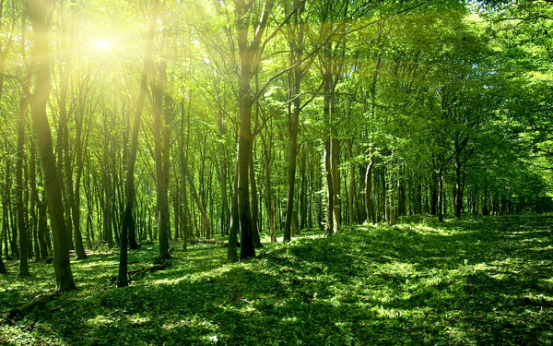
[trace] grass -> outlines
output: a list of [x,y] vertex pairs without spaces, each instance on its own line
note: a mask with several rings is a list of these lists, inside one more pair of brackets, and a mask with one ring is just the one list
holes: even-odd
[[[79,290],[62,296],[33,311],[15,326],[4,324],[0,327],[0,344],[13,345],[519,345],[550,345],[553,341],[553,283],[551,218],[536,216],[470,218],[438,224],[428,218],[392,227],[364,226],[346,230],[340,235],[323,240],[317,232],[308,232],[289,244],[267,244],[253,260],[231,265],[225,264],[226,249],[205,247],[185,252],[175,252],[172,266],[162,271],[147,274],[133,280],[130,288],[118,289],[111,286],[111,278],[117,274],[117,255],[98,253],[83,261],[73,261],[72,267]],[[51,265],[32,263],[30,278],[20,278],[15,274],[0,277],[0,311],[6,311],[15,305],[53,288],[53,275]],[[140,260],[129,269],[136,269],[152,262],[158,250],[151,246],[131,252],[129,260]],[[17,272],[17,262],[7,262],[11,273]]]

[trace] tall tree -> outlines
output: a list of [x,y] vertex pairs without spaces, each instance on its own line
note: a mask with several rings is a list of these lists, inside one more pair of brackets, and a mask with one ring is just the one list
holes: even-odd
[[132,213],[136,197],[136,193],[134,181],[134,175],[138,146],[138,137],[144,104],[146,97],[148,86],[147,87],[148,80],[152,73],[153,63],[153,42],[159,6],[159,1],[155,0],[151,8],[149,27],[144,52],[144,63],[140,83],[140,89],[135,112],[133,123],[132,135],[126,175],[126,200],[121,229],[121,241],[119,270],[117,282],[117,287],[124,287],[128,286],[128,281],[127,272],[128,274],[127,245],[128,229],[133,222],[133,217]]
[[17,120],[17,143],[16,154],[17,158],[16,165],[16,200],[17,222],[19,233],[19,257],[20,261],[19,272],[20,275],[29,275],[28,261],[29,243],[29,232],[25,218],[26,206],[23,199],[24,182],[23,181],[23,166],[25,158],[24,150],[26,125],[29,104],[28,97],[29,92],[26,86],[29,83],[31,75],[29,69],[29,64],[26,58],[26,47],[25,43],[26,37],[26,21],[23,17],[22,24],[22,34],[21,53],[24,61],[27,66],[27,74],[25,83],[21,83],[24,89],[19,109],[19,117]]
[[[310,66],[310,61],[303,65],[305,48],[304,33],[305,27],[307,22],[303,15],[305,11],[305,3],[299,0],[293,0],[294,14],[292,20],[289,21],[287,25],[288,42],[290,47],[290,65],[295,67],[290,73],[289,84],[289,92],[290,104],[293,105],[293,111],[288,110],[288,130],[289,134],[288,155],[288,179],[287,196],[286,217],[283,240],[288,243],[291,239],[291,227],[294,214],[294,202],[295,180],[297,162],[298,146],[297,142],[299,126],[299,119],[302,106],[301,103],[301,81]],[[288,8],[287,12],[293,11]]]
[[170,214],[168,193],[169,179],[169,163],[170,129],[167,125],[163,112],[163,99],[166,76],[166,60],[163,60],[159,65],[152,79],[152,90],[154,105],[153,104],[154,114],[154,144],[155,166],[157,182],[156,187],[157,208],[158,216],[158,230],[160,246],[159,251],[159,259],[166,259],[170,258],[169,249],[170,221]]
[[67,236],[65,226],[63,203],[61,192],[62,187],[58,175],[55,158],[53,151],[51,131],[46,112],[46,108],[51,88],[50,63],[50,54],[48,44],[48,30],[47,15],[54,4],[54,0],[25,0],[26,11],[31,21],[34,43],[34,63],[36,76],[34,92],[31,96],[31,114],[42,166],[44,178],[44,185],[49,203],[49,212],[54,241],[54,267],[56,279],[56,290],[67,291],[75,289],[75,285],[70,265],[69,252],[66,240]]

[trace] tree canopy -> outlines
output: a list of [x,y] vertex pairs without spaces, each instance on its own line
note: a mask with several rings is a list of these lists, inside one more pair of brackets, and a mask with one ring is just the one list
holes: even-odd
[[384,222],[392,226],[408,215],[425,214],[461,218],[463,214],[499,215],[551,211],[551,179],[553,148],[551,107],[553,71],[551,32],[553,10],[549,1],[339,1],[277,0],[107,1],[2,0],[0,6],[0,109],[2,196],[2,242],[4,258],[19,258],[21,275],[29,275],[27,258],[42,260],[54,256],[57,289],[65,291],[75,288],[68,255],[73,248],[78,259],[86,259],[86,250],[103,246],[120,249],[119,286],[127,286],[127,252],[148,241],[159,241],[159,262],[171,259],[171,244],[222,238],[226,242],[228,263],[254,257],[265,235],[288,242],[301,230],[319,228],[329,237],[356,224]]

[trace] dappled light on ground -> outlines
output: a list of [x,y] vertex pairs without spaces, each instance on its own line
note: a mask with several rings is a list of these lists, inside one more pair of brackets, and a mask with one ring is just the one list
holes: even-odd
[[[392,227],[359,227],[330,238],[321,238],[312,232],[288,244],[267,243],[254,260],[232,265],[224,264],[226,248],[213,248],[175,253],[172,265],[166,269],[134,278],[128,288],[116,289],[110,280],[117,272],[117,255],[103,256],[74,262],[74,270],[79,286],[79,291],[68,293],[35,310],[15,326],[4,324],[0,330],[2,342],[7,344],[112,345],[118,344],[137,345],[365,345],[492,345],[543,345],[553,340],[553,273],[551,255],[553,249],[550,220],[537,217],[503,217],[451,221],[438,226],[429,220],[420,224],[405,223]],[[0,301],[3,311],[37,294],[31,287],[48,290],[50,286],[35,286],[52,275],[50,266],[32,264],[32,278],[22,279],[13,274],[2,278]],[[136,268],[152,262],[156,253],[155,249],[130,252]]]

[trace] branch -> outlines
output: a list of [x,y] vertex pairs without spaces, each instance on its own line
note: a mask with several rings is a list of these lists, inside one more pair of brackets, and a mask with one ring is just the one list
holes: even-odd
[[546,167],[539,165],[524,161],[523,160],[519,160],[519,162],[542,169],[549,170],[553,170],[553,167]]
[[261,60],[261,57],[262,53],[267,45],[277,34],[277,33],[281,31],[284,26],[297,11],[305,4],[306,0],[302,0],[287,16],[282,22],[268,37],[264,42],[259,52],[259,57],[255,63],[254,64],[254,69],[252,70],[257,70],[257,66],[258,66]]

